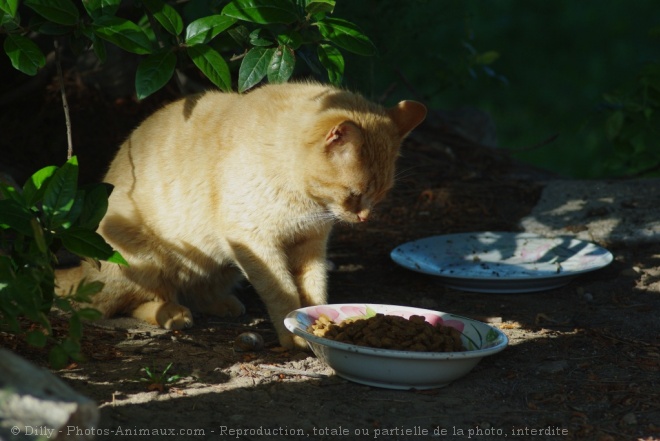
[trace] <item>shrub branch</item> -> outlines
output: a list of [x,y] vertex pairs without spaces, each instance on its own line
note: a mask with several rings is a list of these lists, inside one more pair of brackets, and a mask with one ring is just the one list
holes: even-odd
[[72,128],[68,104],[65,87],[64,78],[61,65],[61,53],[59,44],[56,38],[54,39],[55,55],[55,61],[57,69],[58,77],[59,82],[66,127],[67,135],[67,160],[71,159],[73,155],[72,132]]

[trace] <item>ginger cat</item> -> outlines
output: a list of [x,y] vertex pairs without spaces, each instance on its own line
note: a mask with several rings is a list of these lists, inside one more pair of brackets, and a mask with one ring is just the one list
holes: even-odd
[[282,322],[286,314],[299,307],[326,303],[326,244],[334,222],[359,222],[367,220],[371,210],[393,186],[396,160],[402,139],[425,118],[426,108],[420,103],[406,100],[387,110],[347,91],[311,82],[264,86],[247,94],[211,92],[173,102],[146,119],[121,146],[104,180],[114,186],[106,215],[98,231],[130,264],[129,268],[103,262],[100,269],[84,262],[78,273],[89,280],[101,280],[106,287],[94,297],[94,306],[107,317],[123,313],[171,330],[192,326],[191,309],[216,316],[239,316],[245,308],[231,290],[243,276],[249,280],[265,304],[282,346],[304,348],[307,344],[287,331]]

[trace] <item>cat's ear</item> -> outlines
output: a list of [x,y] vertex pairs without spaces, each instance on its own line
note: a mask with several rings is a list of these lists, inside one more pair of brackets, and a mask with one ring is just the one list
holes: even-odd
[[398,129],[399,137],[404,138],[418,125],[425,119],[427,112],[426,107],[421,103],[414,101],[401,101],[395,106],[387,109],[387,113],[394,122]]
[[325,140],[325,152],[338,155],[344,155],[355,151],[363,144],[363,135],[361,130],[355,123],[348,121],[344,121],[332,127],[327,134]]

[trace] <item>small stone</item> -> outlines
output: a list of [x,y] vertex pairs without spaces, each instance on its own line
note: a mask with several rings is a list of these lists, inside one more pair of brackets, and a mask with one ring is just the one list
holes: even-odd
[[260,334],[253,332],[244,332],[238,336],[234,342],[233,348],[237,352],[254,352],[262,350],[264,346],[264,342],[263,338]]
[[626,425],[637,425],[637,420],[635,414],[632,412],[625,414],[621,419],[621,423],[622,423]]

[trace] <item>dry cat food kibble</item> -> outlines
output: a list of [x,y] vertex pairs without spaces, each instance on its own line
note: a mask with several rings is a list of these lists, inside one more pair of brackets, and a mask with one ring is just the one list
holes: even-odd
[[402,317],[382,314],[378,314],[365,319],[345,320],[338,325],[325,315],[321,315],[307,330],[314,335],[346,343],[377,348],[423,352],[453,352],[465,350],[461,341],[461,333],[457,329],[442,325],[434,326],[427,322],[423,316],[414,315],[407,319]]

